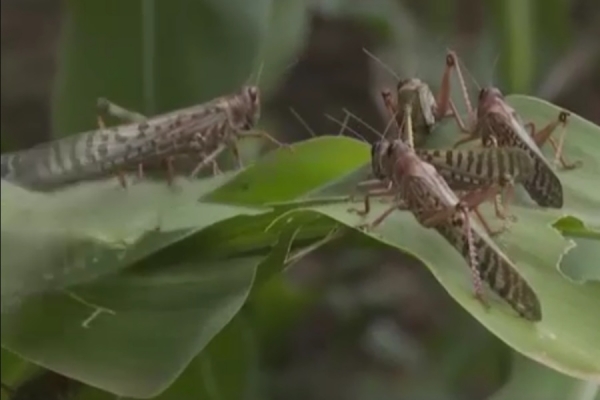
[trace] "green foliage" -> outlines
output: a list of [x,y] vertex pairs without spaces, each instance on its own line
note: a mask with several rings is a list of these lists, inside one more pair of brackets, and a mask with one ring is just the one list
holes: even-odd
[[[354,205],[343,199],[368,172],[369,149],[366,144],[347,138],[326,136],[273,152],[239,173],[194,181],[178,180],[175,190],[160,182],[140,182],[123,191],[114,179],[82,184],[51,195],[29,192],[2,181],[2,217],[2,378],[7,384],[18,385],[40,370],[36,364],[87,384],[77,393],[77,399],[148,398],[167,400],[186,398],[215,399],[261,398],[256,329],[277,331],[310,299],[287,292],[281,283],[281,271],[294,260],[333,238],[358,246],[347,238],[363,220],[347,210]],[[101,95],[148,115],[207,100],[235,89],[264,66],[259,85],[268,90],[276,85],[303,42],[308,16],[306,2],[295,0],[287,2],[201,1],[143,2],[66,1],[67,16],[54,104],[54,137],[94,128],[94,99]],[[600,188],[593,185],[600,173],[600,128],[573,114],[568,130],[564,153],[571,159],[583,160],[583,169],[559,173],[567,196],[562,210],[540,210],[523,202],[512,208],[520,220],[497,242],[539,294],[543,309],[543,321],[534,325],[516,317],[506,305],[494,298],[488,312],[473,298],[468,269],[460,256],[437,234],[420,226],[408,212],[397,212],[368,238],[419,260],[458,304],[491,332],[525,357],[516,359],[512,381],[495,399],[531,393],[532,383],[551,381],[569,394],[583,384],[570,377],[600,381],[600,323],[596,308],[600,301],[598,258]],[[504,75],[512,88],[529,88],[533,84],[532,31],[527,14],[514,9],[532,6],[512,1],[498,13],[503,34],[502,47],[509,54]],[[540,125],[558,115],[556,106],[524,95],[507,98],[525,118]],[[386,10],[398,11],[398,5],[383,1],[367,20],[384,34],[392,30]],[[455,140],[456,130],[446,123],[428,143],[433,147],[445,146]],[[375,203],[370,219],[386,207]]]
[[[292,151],[282,148],[234,176],[205,179],[196,182],[178,181],[176,191],[160,183],[138,183],[124,192],[114,179],[81,185],[52,195],[30,193],[6,184],[2,189],[3,305],[10,304],[2,318],[2,346],[41,365],[95,386],[124,396],[151,397],[166,389],[238,313],[251,290],[255,291],[285,264],[288,250],[324,237],[340,223],[350,230],[363,220],[347,210],[354,204],[336,198],[357,182],[368,160],[368,145],[345,137],[324,137],[299,143]],[[579,275],[594,269],[589,245],[580,252],[552,226],[565,212],[514,205],[519,220],[498,244],[515,262],[540,296],[544,317],[536,326],[519,318],[498,299],[488,312],[473,298],[469,274],[463,260],[437,233],[419,226],[410,213],[397,212],[370,236],[421,260],[454,299],[488,329],[520,353],[571,376],[597,380],[600,374],[597,334],[600,328],[595,306],[600,300],[598,281],[572,281],[559,272],[559,263],[578,266]],[[582,141],[593,127],[576,123],[576,117],[569,129],[567,155],[584,160],[583,169],[560,173],[568,193],[565,209],[583,220],[589,228],[598,226],[590,206],[600,199],[584,179],[599,165],[590,147],[599,145],[597,137]],[[554,106],[531,99],[536,105],[523,112],[527,119],[558,112]],[[32,253],[24,240],[39,237],[32,242],[40,249]],[[387,206],[376,203],[370,219]],[[332,153],[340,163],[330,163]]]

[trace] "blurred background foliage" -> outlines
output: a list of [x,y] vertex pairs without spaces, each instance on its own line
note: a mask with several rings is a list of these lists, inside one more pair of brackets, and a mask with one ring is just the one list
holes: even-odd
[[[417,76],[436,85],[441,75],[446,47],[457,51],[479,84],[494,82],[506,93],[523,93],[541,97],[600,123],[600,3],[593,0],[431,0],[418,2],[405,0],[252,0],[129,0],[2,0],[1,137],[3,151],[25,148],[40,142],[95,127],[95,101],[99,95],[148,115],[191,105],[232,91],[245,82],[258,82],[264,95],[262,125],[289,143],[311,135],[289,109],[294,109],[317,134],[331,134],[339,130],[324,114],[339,116],[346,107],[378,129],[385,127],[377,90],[395,84],[395,75],[362,52],[366,47],[400,77]],[[427,271],[412,260],[378,247],[355,249],[332,242],[270,281],[252,296],[242,311],[193,363],[163,398],[186,398],[188,384],[201,388],[195,399],[374,399],[600,399],[596,386],[568,378],[514,354],[455,303]],[[2,380],[20,390],[21,399],[57,399],[74,390],[81,399],[115,398],[92,388],[84,388],[50,372],[43,372],[4,350],[2,354]],[[353,127],[370,139],[374,136],[357,125]]]

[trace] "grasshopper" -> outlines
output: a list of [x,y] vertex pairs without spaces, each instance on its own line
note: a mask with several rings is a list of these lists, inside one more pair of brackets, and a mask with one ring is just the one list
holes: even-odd
[[[370,230],[378,226],[394,211],[399,208],[405,208],[411,211],[420,224],[428,228],[434,228],[464,257],[471,269],[476,297],[487,307],[483,294],[482,281],[484,281],[521,316],[532,321],[538,321],[542,319],[541,307],[536,294],[524,278],[520,275],[512,262],[495,244],[478,224],[470,218],[469,212],[483,201],[491,193],[471,192],[459,199],[438,172],[434,166],[420,159],[413,149],[401,140],[390,140],[382,139],[371,146],[373,174],[390,188],[366,194],[364,210],[353,210],[364,216],[370,212],[369,196],[387,194],[395,194],[399,199],[372,222],[362,227]],[[408,114],[406,131],[411,135],[410,116]]]
[[[441,85],[435,97],[429,85],[417,78],[411,78],[399,80],[396,89],[396,94],[395,98],[389,89],[385,89],[381,92],[384,102],[386,108],[393,118],[392,120],[398,130],[402,132],[401,126],[405,118],[404,114],[405,110],[401,105],[411,102],[413,105],[411,113],[414,130],[414,135],[418,138],[420,142],[431,133],[439,121],[450,116],[456,111],[450,97],[450,79],[452,70],[455,66],[455,58],[446,56],[446,65],[442,76]],[[408,140],[408,137],[402,137],[402,140]]]
[[127,186],[121,171],[126,167],[154,161],[164,161],[167,165],[169,183],[172,183],[173,173],[171,162],[173,157],[181,155],[195,155],[201,159],[193,175],[201,169],[214,163],[217,156],[228,148],[232,149],[240,167],[241,163],[236,144],[238,138],[254,136],[266,138],[282,146],[279,142],[264,132],[252,131],[260,115],[260,92],[257,86],[244,86],[239,92],[198,105],[164,114],[147,119],[142,115],[125,110],[104,100],[98,103],[109,112],[133,121],[127,124],[105,129],[102,119],[99,118],[100,129],[86,132],[59,140],[39,145],[24,151],[1,155],[2,178],[33,189],[48,190],[68,184],[116,172],[122,187]]
[[[413,149],[417,156],[426,162],[434,166],[453,191],[464,192],[474,192],[503,194],[503,200],[501,205],[495,195],[495,210],[498,217],[504,220],[513,220],[517,218],[508,213],[509,204],[514,194],[514,183],[523,183],[533,172],[533,162],[529,156],[524,150],[517,148],[501,148],[497,147],[475,148],[466,150],[450,149]],[[477,207],[474,207],[474,211],[487,233],[492,236],[496,235],[506,230],[508,224],[504,223],[500,229],[492,229]],[[412,103],[407,96],[407,101],[402,107],[404,116],[413,116]],[[412,123],[410,127],[401,126],[405,129],[400,136],[407,138],[408,144],[412,146],[410,139],[412,132]],[[381,134],[357,117],[352,115],[356,119],[383,138]],[[373,183],[368,181],[362,184],[367,186]],[[405,122],[411,122],[412,118],[407,118]]]
[[[564,169],[572,169],[581,165],[580,161],[572,163],[567,162],[562,153],[562,144],[564,140],[569,113],[564,111],[559,112],[558,118],[537,131],[533,123],[524,124],[515,110],[506,103],[500,89],[491,86],[482,88],[479,93],[476,112],[472,107],[456,54],[450,50],[448,57],[453,58],[460,83],[469,118],[468,125],[463,122],[458,112],[454,112],[454,117],[461,131],[467,135],[455,143],[454,147],[470,141],[481,139],[484,146],[495,144],[501,147],[515,146],[526,151],[533,161],[534,171],[522,184],[532,199],[540,206],[544,207],[559,208],[563,207],[563,190],[561,182],[551,166],[542,153],[541,148],[548,140],[554,149],[556,159]],[[551,135],[560,126],[564,127],[558,145]]]
[[[434,166],[454,191],[470,191],[493,184],[497,184],[503,187],[504,195],[501,209],[498,199],[494,201],[496,216],[502,219],[516,219],[507,213],[508,205],[513,196],[515,183],[522,183],[533,174],[533,161],[525,151],[517,148],[503,149],[490,152],[483,151],[465,152],[446,150],[432,150],[419,148],[415,150],[418,156]],[[388,89],[381,92],[382,99],[393,119],[403,141],[409,140],[411,136],[404,133],[402,125],[405,120],[406,106],[410,104],[413,124],[413,135],[424,136],[429,134],[440,120],[448,116],[460,117],[450,97],[450,74],[453,68],[457,67],[457,60],[452,53],[448,53],[441,86],[436,101],[430,88],[426,83],[416,78],[402,80],[398,85],[396,99]],[[496,234],[503,230],[492,231],[479,212],[475,210],[489,234]],[[410,147],[415,148],[414,143],[409,143]],[[492,140],[492,144],[498,144]]]

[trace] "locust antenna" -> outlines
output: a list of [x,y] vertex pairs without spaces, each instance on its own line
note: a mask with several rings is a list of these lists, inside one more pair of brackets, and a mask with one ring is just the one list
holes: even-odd
[[492,70],[491,68],[492,73],[491,78],[491,84],[494,88],[496,86],[494,77],[495,77],[496,68],[498,64],[500,56],[500,52],[498,52],[492,65]]
[[339,121],[339,120],[332,116],[328,114],[324,114],[326,118],[341,126],[342,128],[341,132],[345,129],[346,129],[360,139],[366,143],[368,143],[368,141],[359,133],[353,129],[347,126],[348,117],[344,121],[344,122]]
[[364,52],[386,70],[399,81],[401,80],[399,76],[395,73],[395,71],[374,54],[370,52],[365,48],[363,48],[363,52]]
[[[389,129],[390,129],[392,125],[396,124],[396,118],[398,114],[398,111],[395,111],[392,116],[387,123],[382,136],[385,137],[387,137],[387,133]],[[397,127],[400,129],[401,129],[401,127]]]
[[346,114],[350,116],[362,124],[367,128],[377,135],[380,139],[385,140],[385,137],[377,130],[371,126],[365,121],[360,118],[348,110],[349,109],[344,108],[343,110]]
[[298,64],[300,60],[301,59],[297,58],[295,60],[286,66],[283,70],[283,72],[287,72],[288,69],[290,69]]
[[461,59],[458,59],[458,62],[462,64],[462,66],[465,70],[469,76],[471,80],[477,88],[477,90],[481,90],[481,86],[477,80],[474,75],[467,66],[463,63]]
[[316,133],[312,130],[308,124],[293,107],[289,107],[290,112],[300,123],[309,133],[312,137],[317,137]]
[[[343,135],[343,131],[347,128],[347,125],[349,121],[349,115],[346,114],[344,118],[343,124],[342,127],[341,127],[338,135],[341,136]],[[366,141],[361,134],[361,139],[365,141],[366,143]]]
[[260,62],[257,73],[255,86],[259,86],[260,80],[261,76],[262,78],[262,74],[264,67],[264,60]]

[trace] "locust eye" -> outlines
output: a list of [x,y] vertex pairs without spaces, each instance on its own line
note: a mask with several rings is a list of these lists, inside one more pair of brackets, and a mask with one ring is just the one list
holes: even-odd
[[379,152],[380,142],[376,142],[372,144],[371,149],[371,157],[372,159],[376,158],[376,157]]
[[398,91],[406,85],[411,80],[407,79],[403,79],[399,81],[397,85],[397,91]]
[[394,152],[394,145],[395,144],[391,143],[387,146],[386,153],[386,155],[388,158],[393,156]]
[[486,96],[488,91],[487,88],[482,88],[479,93],[479,96],[478,97],[480,101]]
[[259,95],[259,91],[258,87],[254,86],[250,86],[246,88],[246,92],[248,96],[251,100],[252,102],[256,102],[258,99]]

